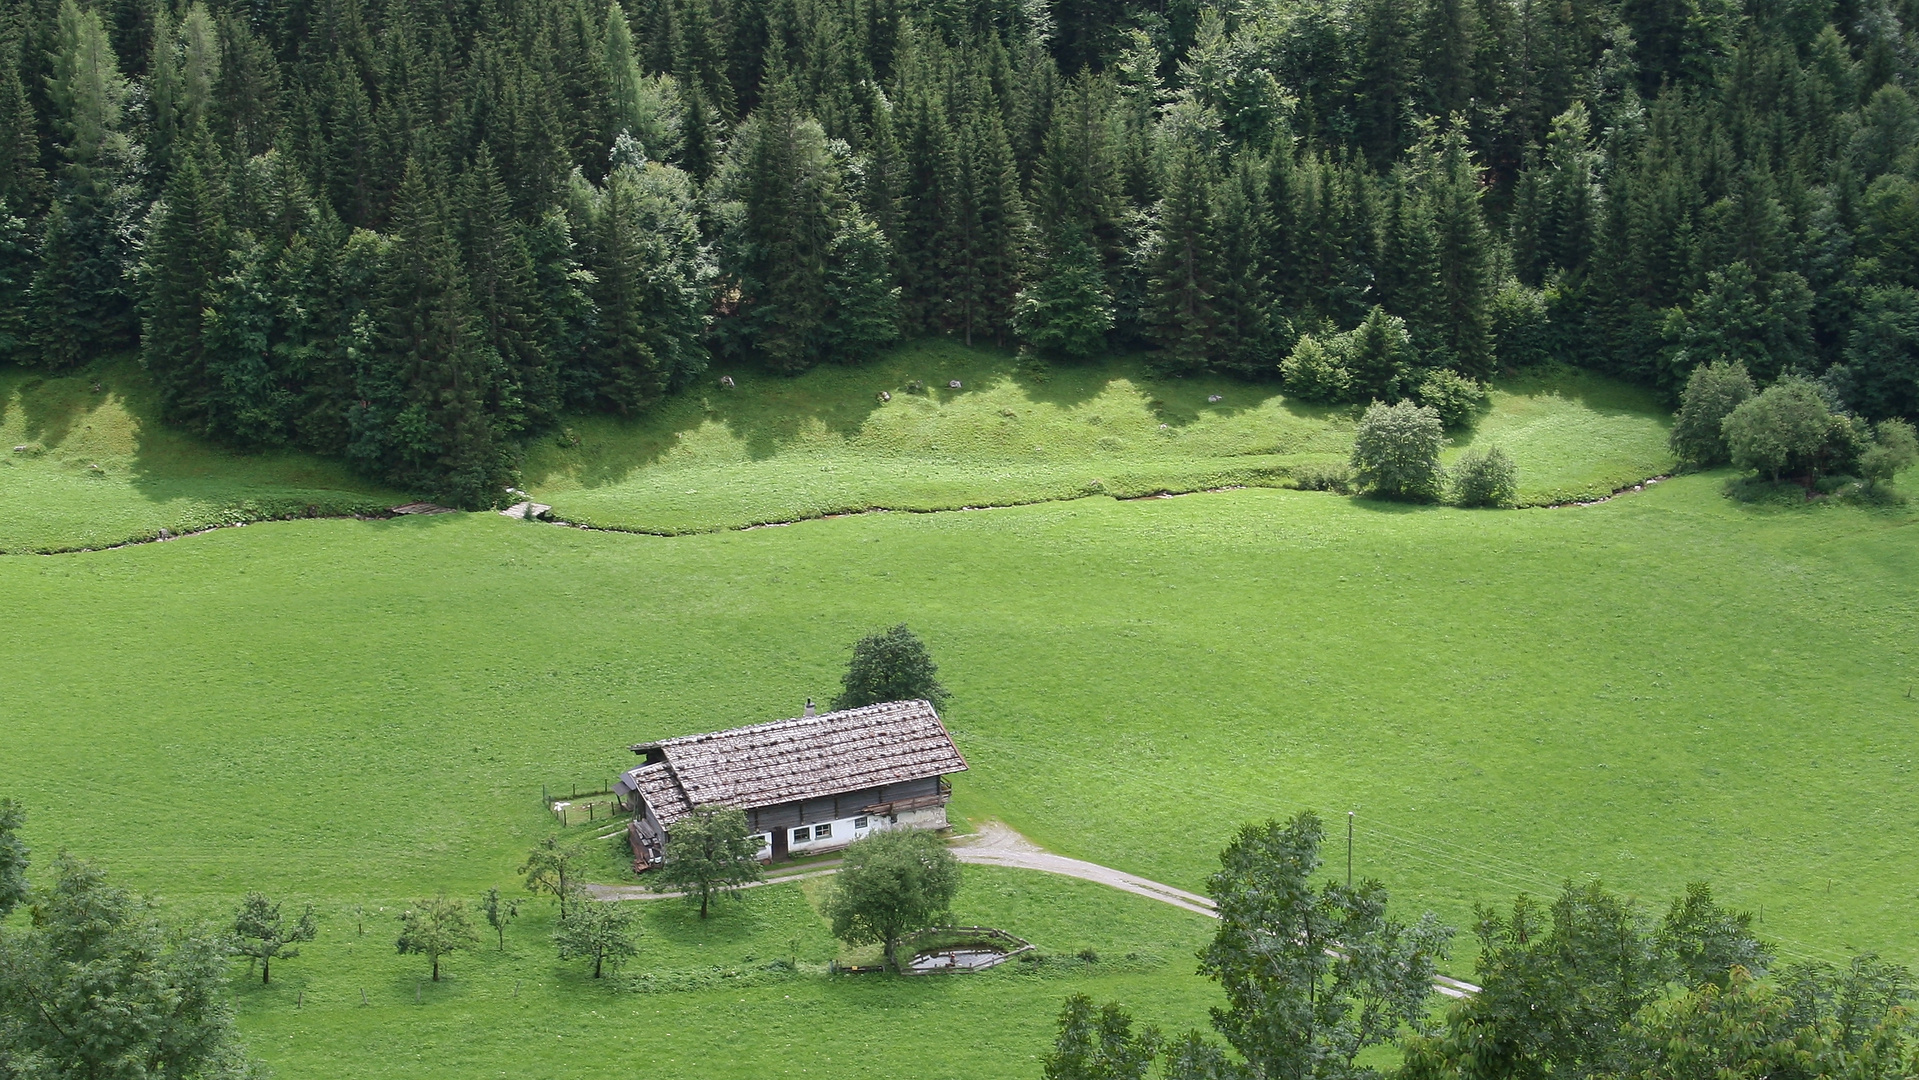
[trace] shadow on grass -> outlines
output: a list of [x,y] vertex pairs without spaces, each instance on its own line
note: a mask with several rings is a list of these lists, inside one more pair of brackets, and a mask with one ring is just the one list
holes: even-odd
[[70,434],[107,401],[107,395],[93,393],[91,387],[100,381],[103,369],[112,365],[102,362],[69,374],[49,375],[23,368],[13,367],[0,372],[0,423],[5,423],[15,397],[24,420],[24,431],[27,439],[51,450],[67,439]]
[[1417,501],[1391,498],[1372,494],[1362,494],[1349,497],[1349,502],[1356,507],[1376,513],[1401,516],[1445,509],[1445,504],[1435,501]]

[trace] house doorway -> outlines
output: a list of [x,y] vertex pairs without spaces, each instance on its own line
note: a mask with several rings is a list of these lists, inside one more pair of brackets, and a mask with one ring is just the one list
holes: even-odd
[[789,834],[786,828],[776,828],[771,831],[771,856],[770,860],[775,862],[785,860],[789,854]]

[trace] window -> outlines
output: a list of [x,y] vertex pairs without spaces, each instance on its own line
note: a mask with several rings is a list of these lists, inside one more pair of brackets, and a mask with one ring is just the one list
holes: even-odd
[[802,827],[797,829],[792,830],[791,837],[793,843],[807,843],[810,837],[810,829],[806,827]]
[[864,816],[854,818],[853,826],[856,831],[868,828],[869,824],[868,818]]
[[832,837],[832,826],[830,823],[817,825],[813,829],[815,839],[826,839]]

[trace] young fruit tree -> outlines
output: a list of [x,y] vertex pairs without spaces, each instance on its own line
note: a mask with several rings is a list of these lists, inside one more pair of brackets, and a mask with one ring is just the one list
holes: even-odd
[[711,898],[763,879],[757,856],[761,844],[748,830],[748,823],[742,810],[702,805],[673,824],[665,863],[659,873],[662,884],[684,893],[688,902],[698,904],[700,918],[707,918]]
[[534,894],[546,893],[554,896],[558,900],[561,918],[565,917],[578,886],[572,879],[572,869],[575,853],[561,848],[554,837],[548,837],[538,846],[530,851],[526,861],[519,869],[526,889]]
[[1376,401],[1366,409],[1357,427],[1351,462],[1358,482],[1376,494],[1390,498],[1429,501],[1438,496],[1444,475],[1438,460],[1446,441],[1442,421],[1435,410],[1405,401],[1389,406]]
[[440,962],[442,957],[462,949],[472,948],[478,944],[479,938],[471,923],[465,902],[441,894],[432,900],[421,900],[400,915],[402,931],[396,943],[399,953],[425,955],[430,959],[432,981],[440,982]]
[[495,930],[500,951],[504,951],[504,931],[519,915],[519,902],[514,899],[503,898],[498,887],[490,887],[482,899],[481,908],[489,926]]
[[629,909],[615,903],[577,902],[558,923],[554,937],[561,960],[581,958],[591,961],[592,978],[602,978],[605,967],[617,969],[620,963],[637,955],[637,945],[634,939],[638,932]]
[[896,945],[908,933],[938,924],[947,914],[960,885],[960,865],[935,834],[918,830],[898,829],[871,834],[847,848],[836,882],[823,907],[835,935],[850,944],[882,943],[887,966],[897,971]]
[[903,623],[890,629],[869,635],[857,642],[844,677],[842,692],[832,705],[834,709],[847,709],[884,702],[923,699],[938,707],[943,706],[950,694],[936,678],[938,668],[922,640]]
[[249,891],[237,913],[234,926],[234,952],[259,960],[263,984],[270,984],[270,966],[274,958],[292,959],[299,955],[297,944],[312,941],[316,933],[316,921],[312,906],[308,904],[299,920],[289,924],[282,915],[279,905],[258,891]]

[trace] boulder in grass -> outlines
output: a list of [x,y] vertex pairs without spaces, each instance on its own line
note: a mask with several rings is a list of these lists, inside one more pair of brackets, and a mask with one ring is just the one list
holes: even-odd
[[954,389],[958,389],[962,388],[962,384],[960,380],[955,379],[949,381],[949,388]]

